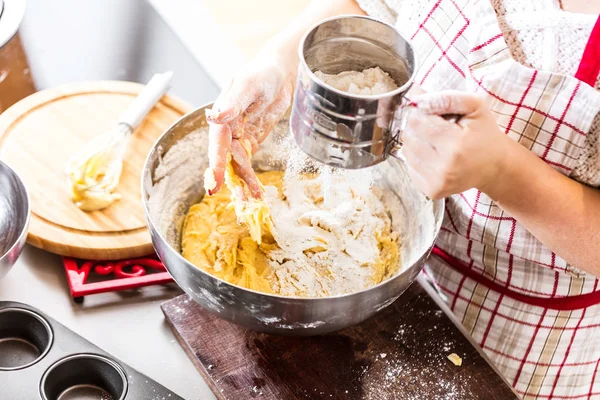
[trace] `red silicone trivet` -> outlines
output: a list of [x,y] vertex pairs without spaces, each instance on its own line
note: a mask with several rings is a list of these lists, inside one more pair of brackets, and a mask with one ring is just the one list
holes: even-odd
[[[171,277],[157,256],[149,256],[147,257],[114,261],[92,261],[63,257],[63,262],[71,294],[75,302],[82,302],[84,297],[88,295],[109,292],[119,291],[172,282]],[[92,276],[94,281],[89,281]]]

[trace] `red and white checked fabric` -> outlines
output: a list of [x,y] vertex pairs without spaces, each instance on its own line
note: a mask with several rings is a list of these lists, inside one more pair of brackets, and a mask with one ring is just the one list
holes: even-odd
[[[516,220],[506,213],[487,196],[476,189],[447,198],[445,219],[434,256],[430,258],[426,272],[436,283],[459,319],[521,396],[526,399],[600,399],[600,378],[597,373],[600,362],[600,293],[598,279],[569,264],[543,245]],[[393,4],[402,0],[385,0],[387,10],[373,6],[373,1],[358,0],[365,10],[378,18],[398,18],[397,26],[414,44],[420,65],[415,83],[430,91],[449,89],[466,90],[483,94],[497,117],[498,124],[506,133],[561,173],[570,175],[583,149],[588,132],[600,110],[600,94],[591,84],[596,80],[578,78],[526,67],[513,59],[499,25],[496,11],[489,0],[435,0],[417,2],[428,5],[419,12],[419,20],[402,21],[402,12],[394,10]],[[592,57],[600,58],[600,50],[591,49]],[[597,65],[588,58],[587,70]]]

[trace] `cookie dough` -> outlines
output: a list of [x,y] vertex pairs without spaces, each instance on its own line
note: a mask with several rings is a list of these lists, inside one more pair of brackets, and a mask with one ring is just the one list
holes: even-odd
[[392,231],[390,219],[376,190],[368,187],[357,189],[356,183],[335,175],[317,176],[306,175],[284,180],[284,173],[280,171],[258,173],[265,190],[265,200],[247,204],[245,221],[239,221],[239,206],[235,196],[227,187],[212,196],[205,196],[201,202],[191,207],[185,219],[182,238],[182,254],[189,261],[213,275],[233,284],[258,291],[289,296],[318,297],[350,293],[375,285],[397,272],[400,266],[398,235]]

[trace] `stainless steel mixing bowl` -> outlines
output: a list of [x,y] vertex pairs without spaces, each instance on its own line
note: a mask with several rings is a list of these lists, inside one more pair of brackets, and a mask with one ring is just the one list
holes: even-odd
[[[392,303],[408,288],[418,275],[440,229],[444,209],[443,201],[430,201],[411,186],[405,167],[399,160],[391,159],[370,168],[377,177],[376,185],[384,189],[385,199],[394,203],[391,213],[393,228],[401,234],[401,271],[388,280],[368,289],[350,294],[323,298],[286,297],[258,292],[233,285],[210,275],[184,259],[180,253],[181,230],[184,217],[190,206],[200,201],[204,194],[203,173],[208,165],[207,153],[208,139],[204,111],[208,104],[184,116],[167,130],[158,140],[150,151],[144,167],[142,179],[142,194],[148,226],[157,253],[176,282],[189,296],[207,310],[223,318],[252,330],[289,335],[310,335],[327,333],[360,323]],[[260,170],[281,169],[293,139],[285,140],[283,136],[289,137],[288,120],[281,122],[253,158],[254,167]]]
[[26,240],[30,213],[30,204],[27,191],[21,180],[15,172],[0,160],[0,280],[4,277],[15,263],[23,248]]

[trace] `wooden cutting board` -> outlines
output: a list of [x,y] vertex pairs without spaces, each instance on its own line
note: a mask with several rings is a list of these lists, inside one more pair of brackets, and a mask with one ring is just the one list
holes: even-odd
[[104,210],[93,212],[83,212],[70,201],[65,168],[65,163],[72,154],[82,148],[88,140],[115,126],[120,115],[139,93],[143,85],[127,82],[107,81],[70,84],[36,93],[20,101],[0,115],[0,158],[13,168],[22,178],[29,192],[32,212],[28,238],[30,244],[48,251],[65,256],[89,259],[119,259],[143,256],[152,253],[153,249],[146,227],[141,198],[141,172],[147,154],[155,141],[172,123],[191,110],[190,106],[173,96],[164,96],[134,133],[128,149],[118,190],[123,198]]
[[[266,400],[333,399],[355,400],[472,399],[501,400],[518,398],[512,390],[454,324],[438,302],[436,302],[418,281],[412,285],[395,303],[364,323],[333,334],[306,338],[274,336],[248,331],[223,320],[204,310],[185,294],[162,304],[162,310],[184,349],[219,400],[244,400],[254,398]],[[456,366],[446,358],[452,352],[462,357],[463,366]]]

